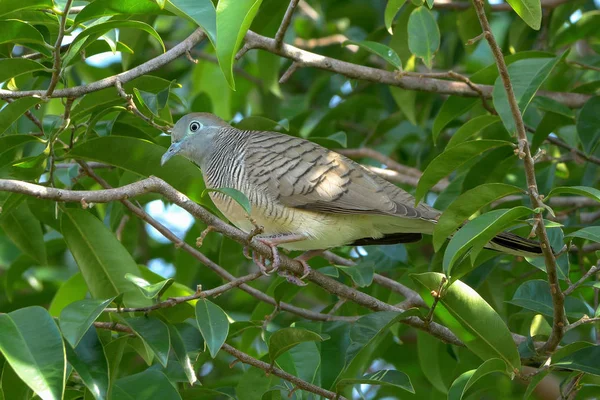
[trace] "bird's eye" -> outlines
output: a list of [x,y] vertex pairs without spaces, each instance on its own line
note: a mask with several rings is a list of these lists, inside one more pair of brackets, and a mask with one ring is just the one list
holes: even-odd
[[190,124],[189,128],[191,132],[195,132],[199,130],[201,128],[201,124],[199,122],[195,121],[194,121]]

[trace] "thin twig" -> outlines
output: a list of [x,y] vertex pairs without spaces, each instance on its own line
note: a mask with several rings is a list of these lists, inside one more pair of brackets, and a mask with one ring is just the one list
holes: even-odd
[[296,62],[293,62],[290,66],[284,73],[281,77],[279,81],[280,84],[286,83],[290,78],[301,66],[301,64]]
[[59,29],[57,39],[53,50],[54,56],[53,70],[50,84],[44,96],[45,98],[52,97],[53,92],[57,85],[60,78],[61,70],[61,49],[63,38],[64,38],[66,22],[68,18],[69,11],[73,0],[67,0],[65,6],[63,13],[60,20]]
[[268,373],[293,383],[297,387],[301,389],[324,397],[328,399],[348,400],[345,397],[307,382],[278,368],[276,368],[265,362],[259,360],[233,347],[226,343],[223,343],[222,350],[230,354],[243,363],[250,365],[263,370]]
[[[465,10],[471,7],[470,2],[466,2],[453,0],[436,0],[434,4],[434,8],[438,9],[449,10]],[[572,0],[541,0],[541,7],[544,9],[551,10]],[[489,4],[491,11],[500,12],[509,11],[513,10],[509,3],[495,3],[493,4]]]
[[555,137],[549,136],[546,140],[550,143],[570,151],[574,153],[579,157],[587,161],[600,165],[600,159],[592,155],[588,155],[582,151],[576,148],[570,146],[561,140]]
[[280,26],[277,31],[275,37],[275,41],[278,47],[282,44],[286,32],[291,22],[293,15],[295,9],[298,4],[299,0],[291,0],[289,5],[286,11]]
[[[536,181],[534,161],[531,155],[524,122],[515,96],[506,64],[502,52],[495,39],[485,13],[483,0],[474,0],[473,2],[484,34],[494,56],[500,77],[504,85],[512,115],[517,129],[519,157],[523,159],[524,163],[529,195],[532,205],[537,208],[545,206],[539,194]],[[553,352],[559,344],[564,334],[563,330],[566,318],[564,308],[564,297],[559,285],[556,261],[543,223],[539,223],[536,232],[542,248],[553,302],[553,323],[552,332],[543,349],[548,352]],[[540,212],[534,217],[541,221],[543,217]]]
[[587,271],[578,281],[570,285],[563,293],[566,296],[570,295],[577,288],[592,275],[597,272],[600,271],[600,260],[598,264],[598,265],[594,266]]
[[[25,111],[25,116],[35,124],[38,128],[40,130],[41,136],[45,136],[44,128],[42,123],[30,110],[26,110],[28,111]],[[10,103],[14,102],[14,100],[10,98],[5,99],[6,103]]]
[[584,324],[600,322],[600,317],[597,317],[591,318],[585,314],[582,318],[575,322],[565,327],[565,331],[568,331],[577,327]]
[[143,120],[156,129],[160,130],[166,133],[169,132],[170,128],[169,126],[163,126],[155,123],[153,119],[148,117],[141,112],[137,107],[135,103],[131,94],[127,94],[123,88],[121,81],[118,78],[115,82],[115,86],[119,95],[126,100],[127,104],[127,110],[131,112],[138,117]]
[[154,310],[173,307],[179,304],[194,300],[201,298],[211,297],[215,297],[232,289],[238,287],[243,284],[257,279],[261,277],[262,273],[259,271],[235,279],[225,284],[209,290],[197,290],[194,294],[186,296],[174,297],[168,299],[157,303],[151,306],[144,307],[118,308],[105,308],[104,312],[120,313],[127,312],[142,312],[147,313]]

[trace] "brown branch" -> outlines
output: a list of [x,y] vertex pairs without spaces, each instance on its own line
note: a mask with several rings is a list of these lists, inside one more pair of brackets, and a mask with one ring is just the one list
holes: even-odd
[[194,294],[186,296],[173,297],[150,306],[144,307],[118,308],[105,308],[104,312],[122,313],[125,312],[142,312],[146,313],[152,311],[160,309],[173,307],[179,304],[201,298],[211,297],[215,297],[232,289],[238,287],[243,284],[259,278],[263,275],[261,271],[258,271],[233,280],[227,283],[212,289],[206,290],[198,289]]
[[[97,81],[90,84],[55,90],[48,97],[56,98],[65,97],[70,97],[77,98],[89,93],[114,86],[117,80],[124,84],[138,77],[158,69],[177,58],[183,55],[195,45],[204,39],[205,35],[199,27],[189,36],[180,43],[166,52],[136,67],[124,72]],[[0,98],[17,98],[37,96],[42,97],[46,95],[46,90],[11,91],[4,89],[0,89]]]
[[[263,370],[268,374],[272,374],[293,384],[298,388],[324,397],[330,399],[348,400],[346,398],[337,394],[305,381],[265,362],[259,360],[241,351],[226,343],[220,349],[233,356],[241,362]],[[96,328],[131,334],[134,333],[132,329],[126,325],[110,322],[103,322],[97,321],[93,323]]]
[[[486,99],[490,99],[492,94],[493,86],[489,85],[477,84],[480,92],[473,90],[467,83],[429,78],[423,78],[408,76],[400,76],[395,72],[359,65],[320,55],[286,44],[278,48],[273,39],[248,31],[245,38],[245,49],[261,49],[280,56],[300,63],[304,66],[326,70],[351,78],[400,87],[407,90],[413,90],[469,97],[479,97],[482,93]],[[572,108],[580,108],[592,96],[575,93],[539,91],[539,94],[553,99]]]
[[[114,199],[118,200],[135,215],[153,227],[166,238],[172,242],[177,247],[187,252],[193,257],[225,280],[232,281],[237,278],[226,270],[211,260],[199,251],[182,240],[172,232],[149,215],[142,209],[136,206],[130,200]],[[333,316],[312,311],[283,302],[277,303],[275,299],[248,285],[242,283],[239,288],[259,300],[277,307],[283,310],[297,315],[310,320],[322,321],[343,320],[351,322],[358,318],[352,317],[347,317]],[[105,180],[100,177],[91,169],[87,163],[80,161],[80,164],[87,174],[99,183],[104,189],[119,190],[111,187]],[[130,197],[125,193],[125,198]],[[2,186],[0,182],[0,190]]]
[[267,373],[272,374],[292,383],[298,388],[324,397],[328,399],[348,400],[345,397],[307,382],[267,363],[259,360],[233,347],[226,343],[224,343],[221,349],[233,356],[241,362],[263,370]]
[[143,120],[154,128],[166,133],[170,131],[170,127],[166,126],[162,126],[155,123],[153,119],[148,117],[141,112],[137,107],[133,99],[133,95],[126,93],[122,86],[122,83],[118,78],[115,82],[115,87],[120,97],[127,101],[127,110],[131,112],[136,116]]
[[582,151],[576,148],[572,147],[565,143],[560,139],[549,136],[546,140],[550,143],[575,153],[578,157],[590,162],[600,165],[600,159],[592,155],[588,155]]
[[[51,200],[68,202],[104,203],[124,200],[144,194],[152,192],[161,194],[166,199],[178,205],[188,212],[208,225],[214,226],[215,230],[242,244],[247,244],[247,234],[234,227],[227,224],[219,219],[159,178],[152,177],[114,189],[108,189],[96,191],[78,191],[50,188],[16,180],[0,179],[0,191],[14,192]],[[390,305],[367,294],[360,292],[316,271],[311,271],[307,279],[340,298],[345,298],[373,311],[388,311],[403,312],[404,309]],[[425,331],[445,342],[462,346],[463,344],[449,329],[441,325],[434,323],[426,325],[419,317],[408,317],[401,322]],[[310,319],[329,321],[337,317],[313,312],[282,303],[281,308]],[[299,276],[303,275],[303,266],[297,261],[281,255],[281,268],[286,271]],[[229,280],[236,279],[201,253],[196,251],[195,257],[219,274]],[[271,248],[261,242],[254,240],[250,243],[252,249],[267,258],[272,257]],[[275,305],[274,299],[247,285],[243,285],[239,287],[266,302]],[[137,215],[147,220],[152,219],[139,209]],[[177,240],[181,247],[190,246],[178,239],[168,239]],[[167,237],[173,234],[165,229],[161,233]]]
[[291,0],[289,5],[286,11],[281,24],[276,33],[275,38],[276,45],[279,47],[283,42],[284,37],[287,30],[291,22],[293,15],[295,9],[298,4],[299,0]]
[[[516,126],[519,145],[519,158],[523,158],[529,195],[532,205],[537,208],[545,207],[539,194],[536,181],[534,161],[531,155],[525,125],[514,92],[506,64],[502,52],[495,39],[485,13],[483,0],[474,0],[473,2],[485,37],[492,51],[502,81],[504,85],[512,115]],[[560,289],[557,272],[556,260],[552,251],[544,224],[540,222],[544,219],[541,212],[534,216],[539,222],[536,231],[542,247],[553,303],[553,323],[552,332],[542,351],[553,352],[559,344],[564,334],[565,313],[564,306],[564,296]]]
[[[400,294],[405,297],[407,301],[405,304],[409,303],[413,306],[418,307],[427,307],[427,305],[419,294],[415,291],[402,284],[384,276],[376,273],[374,276],[373,281],[378,284],[392,291]],[[351,266],[355,266],[356,264],[353,260],[347,259],[336,254],[330,251],[326,251],[321,255],[326,259],[333,264],[338,265]],[[410,308],[409,306],[404,308]]]
[[566,296],[570,295],[575,289],[576,289],[586,280],[592,275],[600,270],[600,262],[599,260],[598,265],[594,266],[587,271],[578,281],[570,285],[563,293]]
[[577,327],[583,324],[594,323],[600,322],[600,317],[597,317],[591,318],[585,314],[582,318],[575,322],[565,327],[565,331],[568,331]]
[[61,70],[61,49],[63,38],[64,38],[66,22],[68,18],[69,11],[73,0],[67,0],[65,6],[63,13],[61,17],[57,39],[54,48],[53,53],[54,57],[53,70],[50,84],[44,96],[42,97],[46,98],[51,97],[53,92],[56,87],[60,78]]
[[[35,124],[38,128],[40,130],[41,136],[45,136],[43,125],[41,121],[29,110],[28,110],[26,111],[25,112],[25,116]],[[15,100],[6,97],[5,101],[9,103],[11,103]]]

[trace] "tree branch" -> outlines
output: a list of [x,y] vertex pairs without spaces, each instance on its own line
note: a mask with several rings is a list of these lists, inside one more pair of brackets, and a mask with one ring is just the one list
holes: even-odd
[[[509,104],[517,130],[519,158],[523,158],[527,184],[531,202],[534,207],[545,207],[539,195],[536,181],[534,161],[531,155],[524,122],[515,96],[506,64],[502,52],[495,39],[485,13],[483,0],[474,0],[473,2],[485,37],[492,51],[502,81],[506,92]],[[553,352],[559,344],[564,334],[565,313],[564,308],[564,297],[559,285],[556,262],[543,221],[542,212],[535,215],[537,221],[536,228],[537,235],[540,240],[553,301],[553,307],[554,311],[552,333],[543,348],[544,351]]]
[[324,397],[328,399],[348,400],[346,398],[335,393],[307,382],[278,368],[276,368],[265,362],[259,360],[233,347],[226,343],[224,343],[221,349],[230,354],[243,363],[248,364],[272,374],[292,383],[298,388]]
[[[180,248],[189,253],[190,255],[224,279],[231,282],[237,278],[232,275],[226,270],[211,260],[195,248],[191,246],[179,238],[172,232],[149,215],[142,209],[136,206],[130,200],[119,200],[122,204],[138,217],[153,227],[166,238],[172,242],[178,248]],[[272,305],[286,311],[310,320],[322,321],[343,320],[351,322],[357,319],[356,317],[345,317],[328,315],[316,312],[282,302],[277,303],[275,299],[252,287],[246,284],[240,284],[239,288],[259,300]],[[86,173],[99,183],[106,189],[112,189],[110,185],[100,177],[91,169],[87,163],[81,161],[80,164]]]
[[[94,191],[76,191],[52,188],[15,180],[0,179],[0,191],[5,191],[24,194],[50,200],[70,202],[103,203],[126,200],[129,198],[152,192],[162,194],[164,198],[178,205],[203,222],[214,227],[217,232],[221,233],[245,245],[248,239],[247,234],[236,228],[227,224],[219,219],[159,178],[151,177],[140,181],[117,188]],[[404,309],[388,304],[373,297],[349,287],[331,278],[313,270],[307,275],[308,280],[320,286],[325,290],[339,297],[348,299],[368,309],[375,311],[387,311],[404,312]],[[400,321],[428,333],[445,342],[458,345],[464,345],[447,327],[434,323],[427,324],[419,318],[411,317]],[[297,261],[280,254],[281,262],[281,268],[298,276],[303,274],[303,266]],[[236,279],[199,252],[196,257],[216,272],[230,280]],[[266,258],[273,257],[270,247],[256,240],[251,240],[250,247]],[[295,307],[295,313],[302,316],[309,315],[314,319],[327,321],[333,319],[330,315],[309,313],[305,310]],[[274,299],[251,287],[243,285],[239,287],[246,291],[252,289],[264,301],[276,305]],[[188,245],[177,238],[182,247]]]
[[60,20],[58,35],[55,44],[53,53],[54,57],[53,70],[50,84],[43,98],[50,98],[60,78],[61,68],[61,50],[62,42],[64,37],[66,22],[67,21],[70,8],[71,8],[72,0],[67,0],[65,6],[63,13]]
[[[321,69],[340,74],[352,79],[357,79],[400,87],[405,89],[468,97],[479,97],[483,96],[487,99],[491,98],[493,86],[480,84],[474,85],[479,88],[479,92],[475,90],[466,83],[424,77],[402,76],[394,72],[355,64],[309,52],[287,44],[282,44],[280,48],[276,46],[275,40],[249,31],[245,38],[245,47],[251,49],[261,49],[299,63],[304,67],[311,67]],[[579,108],[589,99],[589,95],[574,93],[539,91],[540,95],[546,96],[573,108]]]
[[[53,91],[48,97],[56,98],[65,97],[70,97],[77,98],[89,93],[114,86],[117,80],[124,84],[138,77],[158,69],[184,54],[188,51],[195,45],[204,39],[205,35],[199,27],[189,36],[180,43],[166,52],[136,67],[129,70],[97,81],[86,85],[77,86]],[[44,97],[47,92],[43,90],[13,91],[4,89],[0,89],[0,98]]]
[[293,14],[295,9],[298,4],[299,0],[291,0],[289,5],[286,11],[281,24],[275,36],[275,41],[278,48],[283,42],[284,37],[287,30],[291,22]]

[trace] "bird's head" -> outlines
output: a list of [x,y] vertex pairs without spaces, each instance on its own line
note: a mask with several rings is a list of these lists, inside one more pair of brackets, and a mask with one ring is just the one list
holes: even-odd
[[173,128],[171,135],[172,144],[161,158],[161,165],[163,165],[171,158],[175,155],[179,154],[198,164],[203,160],[205,155],[209,152],[214,139],[221,129],[230,126],[229,124],[216,116],[208,113],[191,113],[180,118]]

